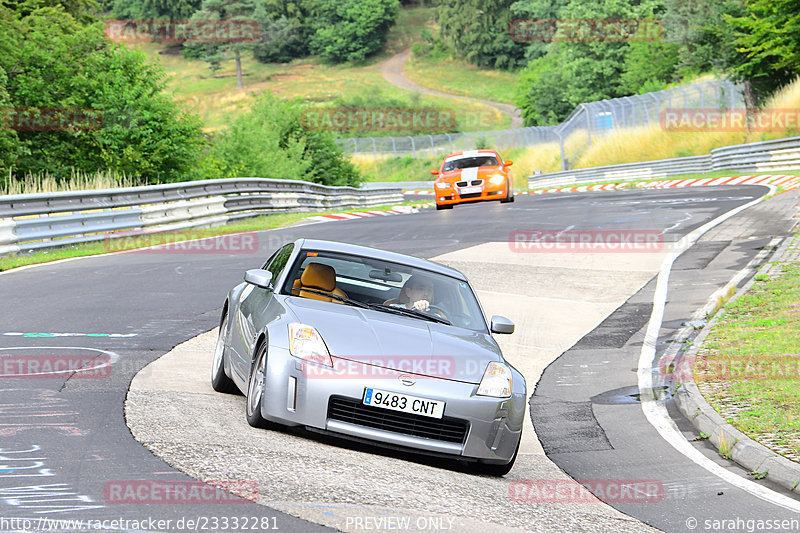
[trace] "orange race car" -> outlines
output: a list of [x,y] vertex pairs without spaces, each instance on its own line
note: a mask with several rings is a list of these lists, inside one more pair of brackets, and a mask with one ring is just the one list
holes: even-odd
[[440,169],[433,169],[431,173],[438,176],[433,183],[437,210],[450,209],[456,204],[499,199],[501,203],[514,202],[513,182],[508,167],[512,165],[512,161],[504,161],[495,150],[471,150],[451,154],[446,157]]

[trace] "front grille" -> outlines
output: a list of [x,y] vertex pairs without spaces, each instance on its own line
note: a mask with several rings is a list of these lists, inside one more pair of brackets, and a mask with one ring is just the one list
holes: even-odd
[[482,179],[474,179],[476,180],[466,181],[460,181],[455,184],[458,187],[477,186],[482,185],[483,181]]
[[454,443],[464,443],[469,426],[468,422],[464,420],[446,417],[438,419],[395,411],[364,405],[361,401],[343,397],[334,396],[330,399],[328,409],[328,418],[366,427],[413,436]]

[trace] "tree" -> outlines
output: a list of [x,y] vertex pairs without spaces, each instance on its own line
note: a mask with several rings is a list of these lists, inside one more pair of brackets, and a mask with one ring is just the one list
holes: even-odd
[[678,62],[676,66],[676,74],[680,77],[687,77],[710,71],[721,73],[735,62],[736,53],[732,27],[726,20],[726,16],[742,16],[744,0],[664,0],[665,12],[662,18],[665,32],[665,41],[678,46]]
[[362,61],[369,55],[378,51],[385,42],[388,31],[395,22],[399,9],[399,0],[317,0],[312,11],[314,34],[310,37],[309,46],[312,53],[320,54],[325,59],[333,62],[354,61]]
[[726,19],[733,29],[736,49],[739,54],[729,69],[736,79],[746,81],[748,107],[761,102],[775,90],[790,82],[800,74],[800,0],[749,0],[746,4],[746,11],[743,16],[735,17],[728,15]]
[[361,178],[351,163],[345,159],[329,131],[309,131],[303,128],[301,122],[302,107],[300,103],[282,100],[270,94],[265,94],[255,104],[249,112],[238,117],[227,130],[218,134],[214,140],[212,157],[218,164],[224,177],[247,176],[307,180],[328,185],[357,185]]
[[673,80],[679,58],[679,46],[673,43],[659,42],[632,42],[629,46],[624,62],[623,71],[621,75],[621,89],[627,93],[641,93],[644,87],[649,91],[665,89],[668,83]]
[[10,105],[19,112],[40,117],[49,114],[56,117],[43,128],[17,128],[18,150],[11,164],[20,172],[46,171],[57,177],[70,176],[70,168],[86,172],[109,170],[142,176],[152,182],[181,179],[193,164],[203,141],[199,118],[186,114],[164,92],[164,73],[146,63],[144,55],[106,40],[100,21],[85,26],[58,6],[38,9],[25,16],[20,16],[0,7],[0,18],[5,30],[0,38],[0,68],[6,75],[5,90]]
[[522,64],[525,53],[526,45],[514,42],[509,34],[509,23],[512,19],[512,12],[508,9],[514,0],[455,0],[440,3],[437,8],[436,16],[440,29],[441,36],[445,43],[467,61],[479,66],[504,69],[513,69]]
[[[517,104],[522,109],[526,125],[536,125],[557,123],[566,118],[573,108],[581,103],[624,96],[628,94],[622,84],[622,75],[626,68],[626,59],[630,50],[630,43],[625,40],[604,40],[602,32],[596,36],[576,37],[571,41],[556,41],[547,45],[545,56],[535,59],[520,79]],[[663,11],[663,4],[658,0],[644,0],[634,5],[621,0],[604,0],[597,2],[586,0],[572,0],[557,12],[564,25],[570,21],[617,19],[630,20],[647,20],[657,18]]]
[[190,18],[200,7],[201,0],[113,0],[113,4],[112,11],[115,17],[122,19],[141,20],[157,19],[158,20],[181,20]]
[[[193,14],[190,20],[198,24],[206,24],[210,21],[227,21],[240,24],[243,28],[250,27],[256,22],[259,13],[265,12],[265,0],[203,0],[200,9]],[[189,43],[185,43],[186,56],[198,58],[208,62],[212,70],[218,69],[221,62],[232,55],[236,65],[237,85],[239,89],[243,89],[243,75],[241,61],[241,52],[254,49],[256,34],[253,39],[249,38],[243,40],[224,42],[214,42],[210,41]]]

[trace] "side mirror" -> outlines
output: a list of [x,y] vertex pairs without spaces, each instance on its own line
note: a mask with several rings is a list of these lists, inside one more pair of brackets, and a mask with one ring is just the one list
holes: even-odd
[[247,270],[244,276],[244,281],[255,286],[266,289],[272,289],[271,281],[272,279],[272,273],[266,270],[258,269],[250,269],[252,270]]
[[437,175],[439,174],[439,170],[437,169],[433,169],[429,172],[433,175]]
[[506,167],[513,165],[513,161],[509,160],[504,162],[503,166],[507,166]]
[[490,329],[492,333],[505,334],[512,334],[515,329],[514,323],[505,317],[498,315],[494,315],[491,319],[491,324]]

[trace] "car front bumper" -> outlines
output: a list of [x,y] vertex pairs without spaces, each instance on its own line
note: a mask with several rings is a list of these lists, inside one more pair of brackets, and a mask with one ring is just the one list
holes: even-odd
[[438,205],[452,205],[464,203],[506,199],[508,195],[508,188],[506,182],[496,185],[486,182],[481,187],[481,192],[471,194],[461,195],[458,188],[454,186],[446,189],[434,188],[435,200]]
[[[267,389],[262,406],[262,417],[282,424],[305,426],[314,429],[405,448],[411,448],[423,453],[442,454],[500,464],[507,463],[513,456],[520,440],[525,410],[526,393],[524,379],[515,371],[512,380],[513,392],[510,398],[492,398],[475,395],[479,385],[438,378],[415,376],[417,382],[407,387],[398,378],[406,373],[385,369],[375,372],[375,367],[361,363],[347,365],[347,373],[339,373],[294,358],[283,348],[270,346],[267,373]],[[466,426],[464,439],[458,442],[410,434],[391,422],[398,416],[396,411],[371,407],[380,411],[387,411],[392,415],[383,427],[371,427],[333,416],[329,408],[332,398],[346,399],[355,406],[361,404],[367,387],[446,402],[442,421],[463,421]],[[438,419],[429,419],[434,425]],[[409,419],[420,415],[408,415]]]

